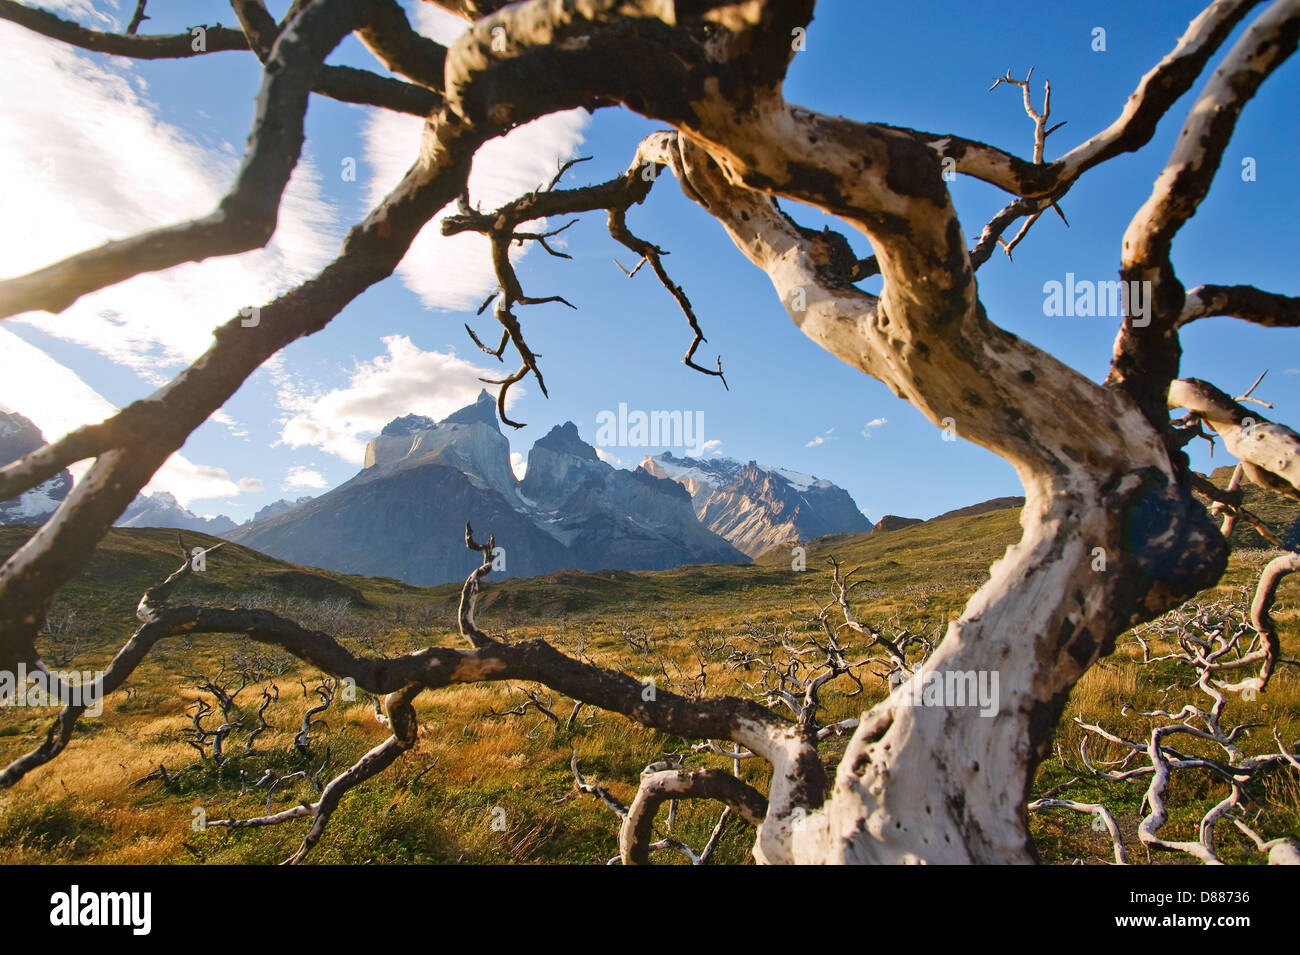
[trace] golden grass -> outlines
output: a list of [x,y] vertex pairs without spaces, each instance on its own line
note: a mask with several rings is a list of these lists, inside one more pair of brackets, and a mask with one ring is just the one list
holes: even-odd
[[[312,777],[328,757],[326,779],[384,738],[368,700],[338,701],[324,715],[307,758],[293,750],[293,738],[309,705],[298,682],[319,676],[297,666],[274,678],[281,700],[266,712],[272,729],[258,737],[254,756],[241,755],[263,682],[250,686],[238,699],[248,719],[227,741],[228,763],[219,771],[183,741],[196,674],[213,677],[243,649],[236,639],[195,638],[159,646],[96,720],[86,720],[65,753],[0,796],[0,863],[95,862],[110,863],[277,862],[296,848],[306,823],[239,832],[193,828],[195,806],[212,818],[259,815],[268,808],[265,788],[240,793],[270,769],[278,776],[301,771]],[[808,572],[794,575],[786,552],[773,551],[749,567],[684,568],[655,574],[561,575],[489,585],[479,624],[509,641],[543,636],[562,650],[690,690],[704,656],[708,694],[746,694],[745,675],[726,666],[726,651],[789,627],[797,634],[829,589],[824,557],[833,553],[871,582],[860,589],[859,617],[938,631],[986,577],[988,565],[1019,533],[1015,512],[1003,511],[872,536],[828,538],[809,545]],[[360,862],[603,862],[616,854],[616,819],[604,805],[575,790],[568,760],[576,748],[584,775],[627,802],[643,766],[689,744],[586,707],[570,733],[530,709],[523,716],[485,717],[520,704],[525,687],[494,684],[427,691],[417,702],[422,732],[415,748],[389,771],[349,794],[310,860],[317,863]],[[1114,654],[1080,680],[1067,705],[1056,739],[1066,763],[1053,757],[1040,768],[1036,792],[1078,775],[1082,731],[1069,720],[1075,714],[1133,739],[1145,738],[1152,722],[1119,707],[1176,709],[1196,696],[1164,671],[1141,666],[1138,645],[1121,637]],[[395,654],[426,645],[460,645],[452,623],[456,587],[418,588],[320,573],[358,588],[373,605],[351,621],[378,652]],[[134,589],[172,562],[167,535],[114,532],[108,543],[124,573],[95,562],[71,596],[100,605],[98,636],[70,667],[102,668],[127,630]],[[1031,818],[1031,831],[1046,860],[1107,862],[1110,844],[1081,815],[1045,812]],[[1300,737],[1300,672],[1283,666],[1258,701],[1233,701],[1230,721],[1275,724],[1289,743]],[[1300,835],[1300,779],[1290,770],[1272,774],[1253,792],[1248,810],[1263,833]],[[1178,773],[1169,795],[1177,810],[1167,832],[1183,838],[1224,791],[1207,773]],[[1145,781],[1115,784],[1085,781],[1069,795],[1112,805],[1137,861],[1146,861],[1134,838]],[[226,593],[245,592],[277,562],[240,550],[234,568],[214,560],[203,598],[218,603]],[[0,709],[0,760],[10,760],[37,742],[52,712]],[[700,849],[718,817],[718,806],[682,805],[671,835]],[[1298,656],[1300,581],[1285,582],[1277,615],[1287,655]],[[1269,552],[1243,548],[1211,596],[1231,593],[1258,573]],[[829,695],[823,717],[828,721],[856,715],[886,691],[870,680],[864,696]],[[715,858],[728,863],[748,862],[753,832],[733,820]],[[272,809],[317,798],[312,783],[299,777],[275,790]],[[1260,861],[1233,827],[1224,823],[1218,833],[1230,861]],[[765,790],[766,771],[753,759],[742,763],[745,778]],[[1255,730],[1243,744],[1251,753],[1273,748],[1266,730]],[[179,780],[134,784],[162,764]],[[550,705],[563,724],[573,703],[553,693]],[[729,760],[703,755],[690,764],[730,769]],[[1089,746],[1095,758],[1117,757],[1114,748]],[[554,609],[531,617],[527,608],[540,600]],[[845,741],[831,740],[824,751],[832,761]],[[678,864],[681,857],[663,851],[656,861]],[[127,606],[126,624],[117,619],[116,603]]]

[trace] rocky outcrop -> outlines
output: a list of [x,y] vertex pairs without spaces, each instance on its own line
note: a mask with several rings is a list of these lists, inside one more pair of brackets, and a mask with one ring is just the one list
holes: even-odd
[[828,481],[796,472],[722,457],[707,459],[679,457],[668,452],[645,459],[638,468],[646,474],[676,482],[690,494],[695,512],[702,524],[725,539],[747,556],[755,557],[774,546],[836,533],[856,533],[871,530],[871,522],[861,513],[848,492]]
[[998,510],[1018,508],[1024,506],[1024,497],[1007,496],[992,499],[946,512],[927,520],[889,515],[882,516],[873,529],[871,533],[885,533],[920,524],[955,518],[974,516]]
[[884,515],[876,524],[870,532],[874,534],[884,533],[923,523],[922,519],[909,518],[892,515]]
[[509,441],[502,435],[496,418],[495,401],[483,390],[475,403],[436,423],[422,416],[410,415],[394,420],[367,446],[363,471],[354,480],[371,480],[390,475],[399,470],[426,464],[438,464],[462,471],[478,486],[495,490],[513,504],[518,494],[517,481],[509,464]]

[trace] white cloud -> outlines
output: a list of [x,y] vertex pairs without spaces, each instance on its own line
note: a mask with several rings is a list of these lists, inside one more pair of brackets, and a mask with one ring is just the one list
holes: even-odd
[[213,466],[196,464],[179,454],[173,454],[143,489],[144,493],[167,491],[173,494],[182,506],[188,507],[191,502],[197,500],[232,497],[250,489],[246,484],[253,479],[243,478],[236,482],[231,479],[226,469]]
[[516,479],[522,481],[526,475],[528,463],[526,458],[522,453],[516,452],[512,452],[510,456],[511,467],[515,475]]
[[462,17],[418,0],[404,0],[404,5],[415,29],[448,48],[460,35],[468,30],[469,22]]
[[623,462],[621,458],[599,447],[595,447],[594,450],[600,460],[615,467],[623,467]]
[[838,440],[838,436],[834,436],[835,428],[833,427],[822,433],[816,436],[811,440],[805,444],[806,448],[816,447],[824,444],[830,441]]
[[[577,109],[542,117],[484,145],[475,156],[469,180],[470,202],[491,210],[534,189],[554,177],[557,161],[575,157],[590,116]],[[442,237],[439,223],[445,212],[454,211],[454,204],[441,211],[420,233],[398,269],[399,278],[430,308],[453,310],[476,309],[497,283],[486,238],[476,234]],[[366,124],[364,154],[372,172],[366,201],[373,207],[398,183],[419,153],[422,119],[376,110]],[[442,43],[449,43],[467,27],[465,21],[420,2],[411,12],[417,29]],[[512,260],[521,257],[528,249],[512,249]]]
[[[0,402],[31,420],[42,432],[46,440],[52,442],[78,427],[99,422],[115,414],[117,408],[84,382],[75,372],[51,358],[48,354],[5,329],[0,329]],[[259,490],[261,482],[254,478],[243,478],[235,483],[224,468],[196,464],[176,452],[163,465],[144,489],[146,493],[165,491],[173,494],[183,507],[192,501],[218,497],[230,497],[246,491]],[[77,480],[90,467],[90,461],[73,464],[69,469]]]
[[706,456],[709,454],[720,454],[719,448],[721,447],[722,441],[718,439],[713,439],[705,441],[701,447],[701,456]]
[[122,26],[119,20],[107,12],[95,9],[94,0],[46,0],[40,5],[47,9],[58,11],[70,18],[74,18],[81,22],[98,21],[98,25],[106,27],[115,31]]
[[85,383],[75,372],[53,359],[45,352],[4,328],[0,328],[0,400],[14,411],[27,417],[41,429],[47,441],[54,441],[78,427],[102,421],[116,413],[117,408]]
[[323,489],[328,487],[328,483],[324,476],[315,470],[304,466],[292,466],[288,470],[282,487],[286,489],[293,488],[302,488]]
[[871,431],[881,427],[888,423],[886,418],[882,417],[878,417],[871,420],[866,423],[861,433],[863,437],[869,439],[871,436]]
[[[403,335],[383,337],[386,353],[356,366],[346,387],[317,394],[288,383],[279,392],[280,406],[291,413],[281,429],[280,442],[294,448],[312,446],[356,464],[363,462],[366,438],[378,432],[389,420],[412,412],[438,420],[474,402],[484,385],[479,378],[500,376],[499,370],[479,367],[450,353],[422,350]],[[524,392],[516,385],[508,394],[507,408]]]
[[[0,259],[5,275],[21,274],[112,239],[209,213],[232,183],[240,156],[229,143],[208,144],[160,118],[160,108],[148,98],[145,84],[128,60],[93,58],[14,25],[0,22],[0,88],[24,90],[22,96],[6,96],[0,110],[0,205],[10,226],[0,232]],[[312,163],[304,156],[283,199],[276,236],[266,249],[146,274],[84,297],[57,317],[35,312],[22,318],[47,333],[91,348],[155,384],[171,376],[162,373],[196,358],[210,343],[212,330],[247,305],[260,304],[319,269],[336,252],[341,234]]]
[[1300,375],[1300,368],[1287,368],[1284,373],[1288,375]]
[[264,491],[264,485],[261,479],[250,477],[245,477],[236,482],[238,489],[242,492],[250,493]]
[[249,434],[248,430],[223,409],[219,409],[210,416],[210,420],[218,423],[224,426],[232,436],[246,438]]

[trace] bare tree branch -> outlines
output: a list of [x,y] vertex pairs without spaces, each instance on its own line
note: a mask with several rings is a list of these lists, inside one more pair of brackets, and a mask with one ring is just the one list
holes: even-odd
[[1123,239],[1120,274],[1123,283],[1146,289],[1144,314],[1136,315],[1130,301],[1116,341],[1114,357],[1106,382],[1129,393],[1153,423],[1165,421],[1165,397],[1170,382],[1177,378],[1181,350],[1176,329],[1185,306],[1185,293],[1171,262],[1172,241],[1185,222],[1193,216],[1209,190],[1243,108],[1267,77],[1292,55],[1300,41],[1300,6],[1291,0],[1274,0],[1234,45],[1219,68],[1212,75],[1189,112],[1174,149],[1145,203],[1132,219]]
[[[11,0],[0,0],[0,19],[9,21],[46,36],[92,52],[143,59],[185,58],[216,52],[249,50],[248,43],[241,31],[218,26],[204,27],[204,42],[200,46],[192,33],[169,35],[138,35],[134,29],[140,22],[134,17],[126,32],[121,34],[91,30],[48,11]],[[142,16],[144,4],[140,2],[135,16]]]
[[1026,807],[1028,811],[1041,811],[1047,809],[1067,809],[1072,811],[1093,814],[1103,823],[1112,841],[1116,864],[1121,865],[1129,864],[1127,851],[1123,843],[1118,825],[1113,815],[1104,805],[1084,803],[1070,800],[1050,798],[1040,798],[1029,803]]
[[1268,327],[1300,327],[1300,297],[1287,296],[1260,290],[1252,286],[1233,286],[1201,285],[1189,291],[1183,308],[1175,323],[1175,328],[1180,328],[1198,319],[1213,316],[1230,316]]
[[956,172],[978,178],[1018,196],[1029,197],[1057,194],[1089,169],[1122,153],[1137,151],[1151,140],[1158,124],[1175,101],[1190,89],[1212,56],[1243,19],[1261,0],[1237,0],[1210,4],[1191,21],[1172,51],[1144,76],[1113,123],[1050,164],[1040,165],[1025,161],[998,148],[958,136],[907,130],[922,140],[941,157],[954,159]]
[[[419,71],[423,85],[415,85],[352,67],[327,65],[321,69],[313,90],[338,101],[376,106],[424,117],[432,116],[442,105],[441,84],[429,84],[431,70],[440,72],[446,56],[445,48],[420,36],[419,40],[407,39],[401,31],[410,25],[394,20],[385,9],[385,0],[373,0],[370,7],[372,19],[379,21],[382,36],[397,36],[391,41],[401,46],[401,63],[409,65],[409,51],[417,47],[431,58],[427,69]],[[231,0],[231,5],[254,53],[265,65],[281,28],[265,8],[263,0]],[[370,27],[366,23],[357,33],[369,32]]]
[[662,771],[642,776],[635,799],[628,808],[620,830],[620,854],[624,864],[648,864],[650,838],[656,812],[664,801],[691,798],[706,798],[722,802],[752,826],[760,826],[767,813],[767,800],[749,785],[727,772],[715,770],[691,771]]
[[1226,449],[1241,461],[1247,477],[1260,486],[1300,499],[1300,434],[1283,425],[1272,422],[1252,409],[1248,409],[1211,384],[1197,379],[1178,379],[1168,387],[1167,403],[1169,408],[1184,408],[1216,433],[1222,440]]
[[309,95],[324,59],[357,23],[353,5],[342,0],[324,0],[302,7],[274,47],[266,67],[248,149],[233,186],[214,211],[205,217],[115,240],[26,275],[0,281],[0,318],[35,310],[61,312],[83,295],[141,274],[219,255],[232,255],[266,245],[274,231],[280,201],[304,142],[303,122]]

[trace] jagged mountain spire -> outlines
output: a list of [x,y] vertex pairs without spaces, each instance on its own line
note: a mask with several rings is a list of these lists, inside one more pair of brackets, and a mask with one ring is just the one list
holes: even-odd
[[495,399],[484,388],[479,394],[474,403],[463,408],[449,415],[439,423],[444,424],[470,424],[478,422],[489,424],[496,430],[500,430],[498,422]]

